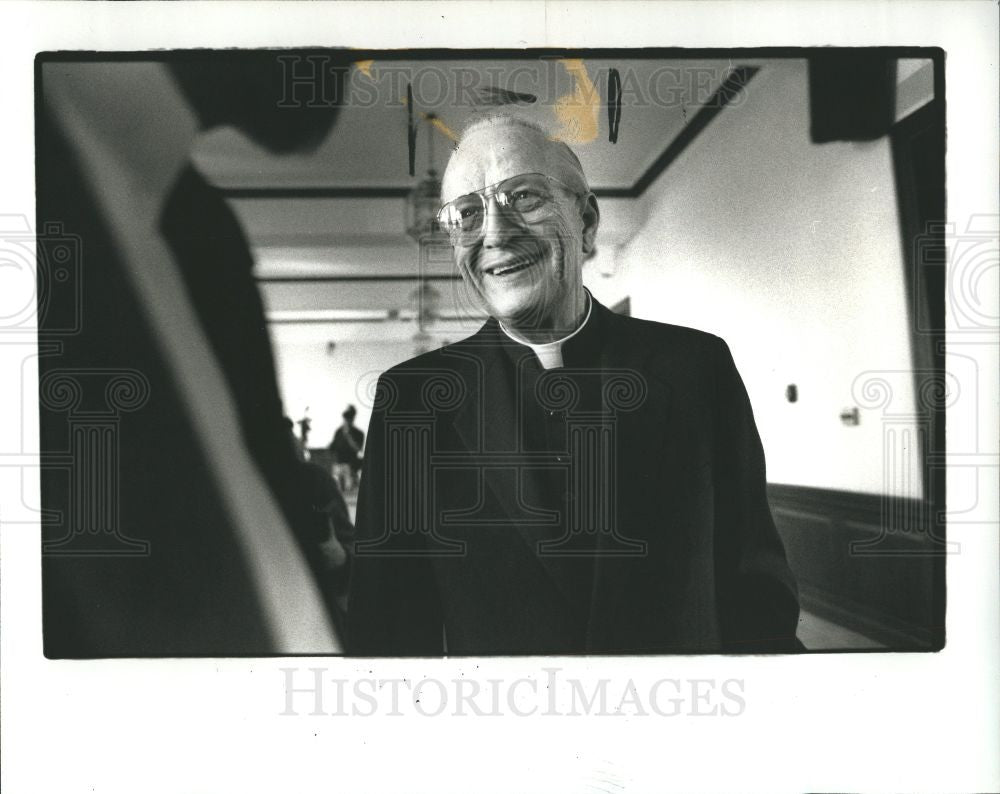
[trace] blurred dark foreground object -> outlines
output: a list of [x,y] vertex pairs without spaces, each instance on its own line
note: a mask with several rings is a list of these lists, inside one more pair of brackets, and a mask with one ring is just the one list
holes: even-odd
[[[326,555],[315,532],[313,484],[285,434],[271,351],[246,239],[223,199],[190,165],[191,147],[201,130],[230,123],[273,151],[296,151],[320,143],[335,121],[337,108],[281,108],[285,68],[272,53],[198,53],[178,55],[171,72],[160,62],[53,61],[39,65],[41,97],[37,140],[38,227],[43,236],[59,232],[73,243],[73,283],[60,291],[47,289],[54,275],[40,259],[40,363],[43,532],[43,613],[45,654],[50,657],[237,655],[340,652]],[[117,392],[123,378],[133,392],[131,403]]]
[[815,144],[837,141],[871,141],[882,137],[888,133],[894,121],[895,99],[896,58],[880,54],[855,54],[850,59],[836,52],[809,57],[810,137]]

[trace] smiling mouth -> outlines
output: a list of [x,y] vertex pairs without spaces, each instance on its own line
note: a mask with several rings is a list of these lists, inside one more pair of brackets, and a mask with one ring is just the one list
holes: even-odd
[[498,277],[504,277],[512,275],[522,271],[531,266],[533,262],[529,260],[486,268],[484,272],[488,275]]

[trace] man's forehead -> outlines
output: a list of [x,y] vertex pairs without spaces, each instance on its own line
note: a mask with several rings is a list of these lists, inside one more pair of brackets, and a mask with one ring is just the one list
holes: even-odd
[[446,169],[443,182],[443,200],[448,201],[458,196],[481,189],[518,174],[537,172],[551,175],[551,160],[548,156],[548,142],[539,134],[513,127],[493,128],[485,127],[470,134],[452,156]]

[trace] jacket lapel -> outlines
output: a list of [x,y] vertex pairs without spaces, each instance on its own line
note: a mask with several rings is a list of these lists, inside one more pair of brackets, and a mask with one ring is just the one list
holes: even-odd
[[559,557],[539,552],[539,542],[557,537],[560,515],[546,508],[545,489],[551,485],[549,469],[559,465],[554,454],[528,452],[523,445],[524,410],[523,383],[537,363],[530,350],[514,343],[500,330],[495,320],[490,320],[472,340],[471,354],[477,359],[478,384],[469,384],[473,399],[466,400],[455,419],[455,430],[470,455],[472,465],[478,468],[481,486],[490,492],[504,513],[504,523],[525,548],[526,558],[536,562],[566,599],[578,602],[579,594]]
[[[515,368],[503,345],[512,344],[492,318],[470,341],[464,355],[475,361],[466,378],[470,396],[455,415],[455,431],[480,473],[481,487],[490,491],[503,512],[510,528],[566,598],[580,597],[567,578],[558,556],[538,553],[538,541],[544,527],[556,524],[556,518],[532,506],[546,503],[541,497],[546,460],[528,455],[520,446],[519,431],[523,411]],[[641,475],[636,466],[666,455],[670,392],[666,372],[660,372],[659,355],[630,334],[626,323],[594,300],[594,308],[602,324],[598,355],[605,406],[613,417],[615,458],[608,487],[616,497],[621,484]],[[648,553],[641,535],[648,528],[629,525],[630,506],[616,499],[611,514],[611,526],[597,532],[592,554],[594,563],[587,634],[587,648],[606,648],[606,638],[627,595],[629,579],[635,567],[629,562]],[[513,487],[517,489],[516,504],[509,500]]]
[[[531,464],[538,461],[522,448],[520,431],[524,421],[519,378],[524,376],[514,368],[520,352],[509,354],[504,347],[512,344],[492,318],[471,340],[465,355],[475,363],[466,379],[470,397],[463,404],[455,417],[455,431],[471,458],[471,463],[484,473],[484,482],[491,489],[511,521],[531,519],[532,512],[510,503],[511,488],[515,482],[518,495],[524,497],[529,493],[536,493],[539,486],[533,475]],[[520,505],[532,504],[521,498]]]

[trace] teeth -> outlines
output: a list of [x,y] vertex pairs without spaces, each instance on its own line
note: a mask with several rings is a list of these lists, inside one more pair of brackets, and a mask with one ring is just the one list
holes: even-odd
[[488,272],[492,275],[505,275],[522,269],[528,266],[529,262],[522,262],[516,264],[499,268],[490,269]]

